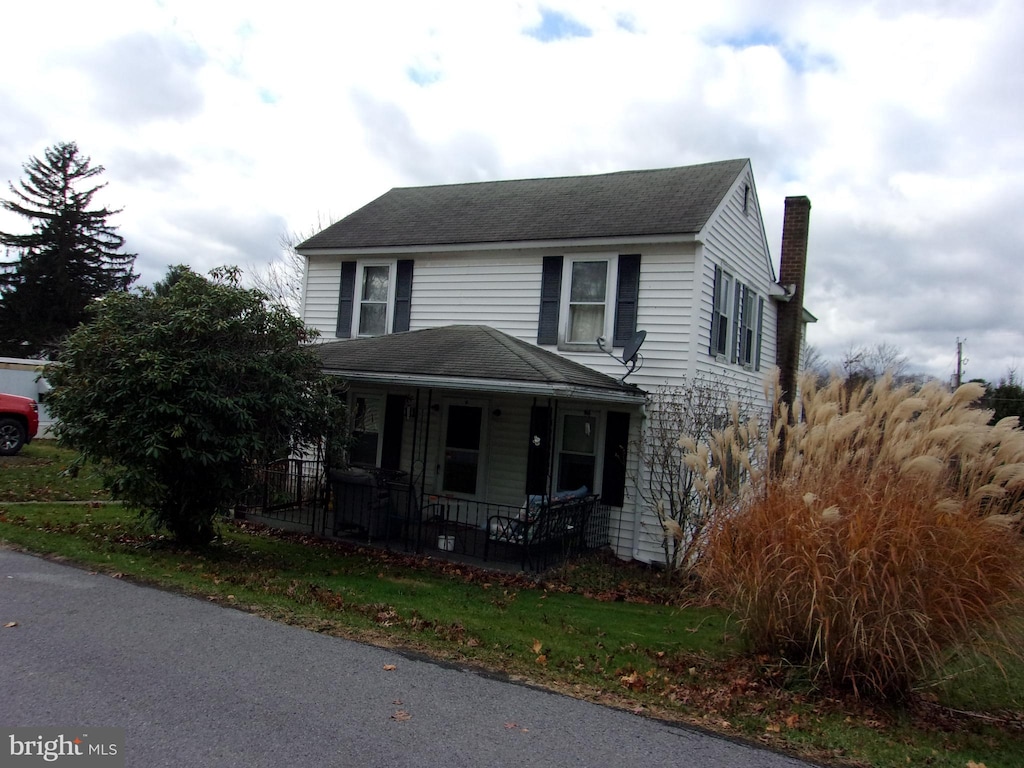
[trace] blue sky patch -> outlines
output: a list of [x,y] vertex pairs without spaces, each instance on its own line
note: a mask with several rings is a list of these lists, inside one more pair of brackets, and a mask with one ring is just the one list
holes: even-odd
[[592,36],[592,30],[569,16],[565,14],[545,8],[541,8],[541,22],[536,26],[525,30],[525,34],[542,42],[550,42],[558,40]]
[[616,17],[615,22],[617,27],[629,33],[636,33],[637,31],[635,19],[631,14],[621,14]]
[[410,80],[420,86],[427,86],[438,81],[441,77],[441,73],[437,70],[416,66],[411,66],[407,68],[406,73]]
[[741,35],[725,36],[716,42],[737,50],[761,46],[776,48],[791,69],[799,73],[819,69],[834,70],[836,65],[835,60],[826,54],[812,52],[805,43],[787,44],[777,32],[767,28],[757,27]]

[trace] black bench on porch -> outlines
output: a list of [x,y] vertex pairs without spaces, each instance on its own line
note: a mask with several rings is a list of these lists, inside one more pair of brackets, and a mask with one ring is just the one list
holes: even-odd
[[530,496],[522,509],[516,515],[491,515],[488,519],[484,559],[489,559],[493,547],[513,547],[520,551],[523,570],[532,567],[536,570],[543,570],[552,560],[558,561],[577,554],[588,549],[587,533],[588,523],[597,506],[598,496],[582,491],[553,496],[550,500],[545,496]]

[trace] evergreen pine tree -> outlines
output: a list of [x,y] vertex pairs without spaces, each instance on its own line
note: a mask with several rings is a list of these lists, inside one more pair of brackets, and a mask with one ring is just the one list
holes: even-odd
[[14,260],[0,263],[0,355],[35,357],[51,354],[63,337],[83,321],[88,303],[111,291],[125,291],[138,276],[132,272],[136,254],[120,253],[125,241],[107,221],[122,209],[90,209],[92,198],[106,184],[98,184],[83,190],[78,187],[104,172],[103,166],[90,166],[90,158],[81,154],[73,141],[46,148],[44,160],[34,157],[23,166],[26,176],[18,186],[8,183],[13,199],[0,201],[2,207],[33,222],[30,234],[0,233],[0,243]]

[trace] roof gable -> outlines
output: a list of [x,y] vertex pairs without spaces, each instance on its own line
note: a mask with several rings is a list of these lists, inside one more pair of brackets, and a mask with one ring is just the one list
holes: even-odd
[[421,187],[395,188],[299,245],[300,250],[405,246],[434,246],[462,244],[690,234],[699,232],[715,211],[749,161],[738,159],[677,168],[631,171],[585,176],[499,181]]

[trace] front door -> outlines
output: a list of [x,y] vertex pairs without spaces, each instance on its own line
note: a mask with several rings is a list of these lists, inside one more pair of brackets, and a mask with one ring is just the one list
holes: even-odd
[[482,484],[481,480],[483,465],[483,407],[478,405],[450,403],[447,408],[444,445],[442,486],[443,492],[470,497],[476,497]]

